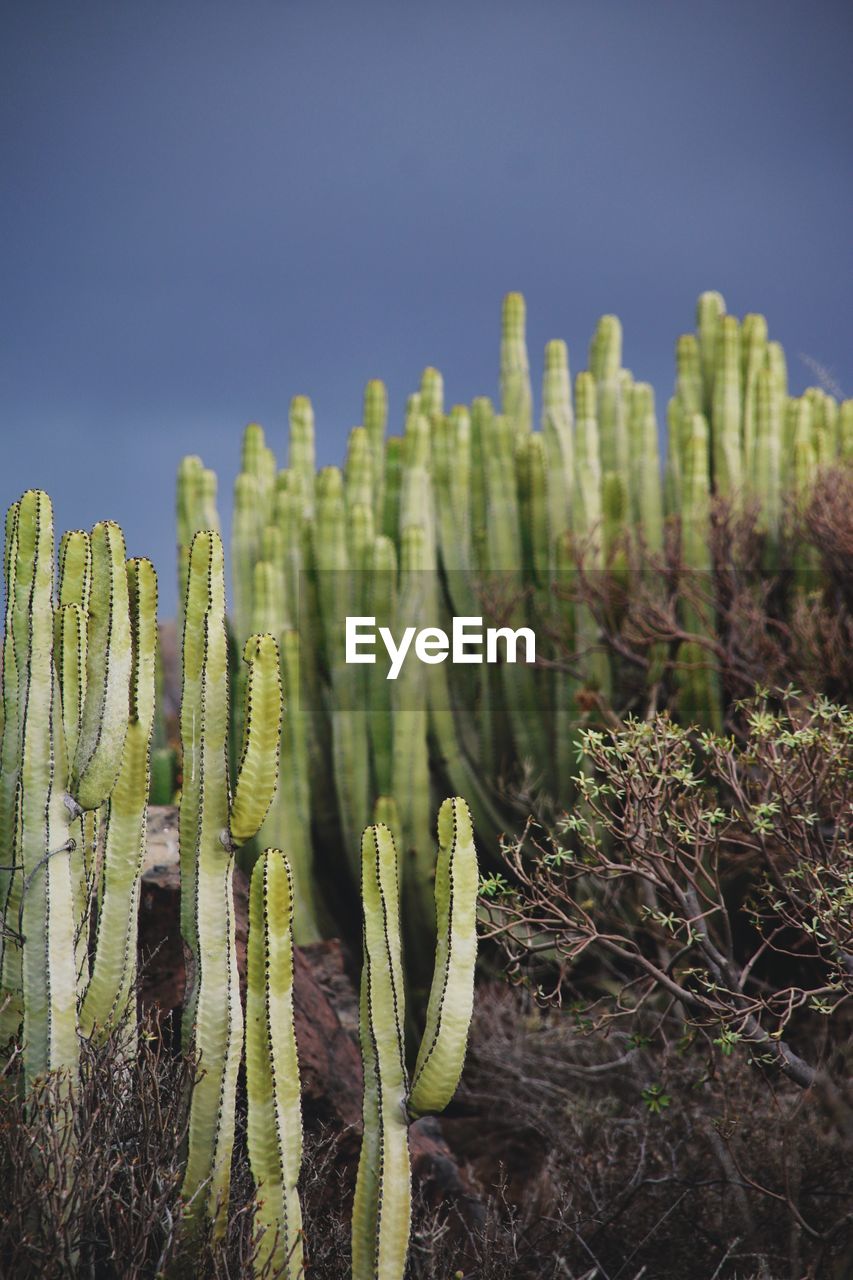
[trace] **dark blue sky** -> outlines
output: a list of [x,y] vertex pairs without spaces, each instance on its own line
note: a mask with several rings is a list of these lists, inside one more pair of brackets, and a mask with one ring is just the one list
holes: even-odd
[[525,292],[536,377],[545,340],[566,337],[574,372],[584,365],[592,325],[607,310],[623,318],[626,365],[655,385],[661,409],[671,390],[674,340],[691,325],[697,292],[717,287],[734,313],[759,309],[787,348],[795,390],[812,380],[797,353],[816,357],[853,394],[850,307],[853,188],[853,8],[830,0],[716,0],[712,3],[566,0],[332,3],[328,0],[38,3],[6,2],[0,20],[2,103],[0,245],[2,465],[0,491],[3,509],[27,486],[48,488],[62,528],[109,516],[124,524],[131,554],[151,554],[160,572],[163,613],[174,611],[174,474],[182,453],[198,452],[219,471],[222,513],[227,516],[243,424],[259,419],[282,460],[290,395],[307,392],[315,402],[321,462],[339,461],[368,377],[385,377],[398,430],[404,401],[427,362],[441,367],[451,403],[496,390],[500,299],[509,288]]

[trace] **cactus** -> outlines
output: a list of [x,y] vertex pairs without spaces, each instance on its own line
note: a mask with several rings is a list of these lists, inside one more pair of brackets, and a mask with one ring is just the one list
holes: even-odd
[[247,1147],[253,1176],[258,1186],[260,1202],[255,1221],[265,1229],[255,1261],[256,1274],[263,1274],[270,1265],[286,1280],[302,1275],[301,1211],[297,1188],[302,1152],[302,1128],[299,1071],[293,1012],[293,953],[292,949],[293,887],[288,861],[279,850],[266,849],[254,867],[250,886],[246,1026]]
[[652,554],[659,555],[663,548],[663,512],[660,465],[658,453],[658,432],[653,389],[647,383],[635,383],[630,394],[629,422],[631,453],[631,522],[635,531],[640,532],[645,545]]
[[[402,879],[407,917],[412,929],[411,942],[418,973],[424,968],[424,950],[431,945],[431,910],[433,852],[429,821],[430,791],[428,736],[428,694],[425,668],[419,663],[406,663],[392,691],[393,729],[392,792],[398,805],[402,838]],[[425,568],[426,540],[421,526],[410,526],[404,532],[402,545],[401,582],[397,613],[398,628],[420,624],[424,611],[424,596],[433,576]]]
[[432,422],[441,417],[443,413],[444,395],[444,388],[442,375],[438,370],[430,366],[423,370],[419,392],[420,398],[419,411]]
[[[756,312],[737,321],[718,293],[704,293],[697,302],[696,330],[677,339],[675,393],[668,403],[665,478],[661,476],[653,389],[622,366],[622,327],[616,315],[602,316],[594,330],[588,364],[571,389],[567,348],[559,339],[546,344],[539,431],[534,431],[523,297],[504,298],[500,350],[500,415],[485,396],[445,413],[443,376],[430,366],[406,402],[403,436],[385,437],[389,404],[383,383],[373,379],[365,388],[360,424],[350,432],[345,474],[331,467],[315,474],[313,417],[306,397],[291,402],[289,467],[277,475],[260,426],[246,428],[234,523],[235,631],[242,641],[250,629],[299,634],[290,642],[298,692],[305,747],[292,743],[292,789],[279,797],[263,843],[288,848],[295,882],[294,928],[304,938],[301,910],[312,851],[343,845],[352,853],[379,797],[394,798],[399,816],[404,895],[416,971],[427,963],[431,949],[431,787],[468,795],[478,830],[492,843],[511,815],[505,794],[530,787],[558,805],[570,800],[579,727],[602,701],[625,706],[664,699],[685,717],[717,723],[723,703],[710,659],[717,622],[713,599],[705,609],[684,601],[680,623],[699,645],[678,653],[660,643],[633,669],[609,648],[609,633],[637,608],[638,582],[667,609],[679,528],[687,574],[707,575],[711,500],[720,496],[738,513],[757,509],[767,568],[815,568],[801,548],[787,546],[784,513],[802,510],[819,469],[853,455],[850,407],[813,387],[799,401],[789,397],[784,353]],[[347,614],[367,614],[390,627],[445,625],[450,614],[536,630],[539,668],[482,665],[479,671],[407,663],[395,684],[386,683],[383,664],[348,669],[342,654],[342,621]],[[199,510],[204,468],[198,459],[186,463],[183,541]],[[665,570],[634,576],[646,553]],[[337,804],[320,803],[330,789]]]
[[557,546],[571,528],[574,478],[574,450],[573,417],[568,352],[565,342],[555,339],[546,344],[542,391],[542,434],[544,445],[547,480],[548,526],[548,546],[551,568],[556,568]]
[[315,467],[315,431],[313,409],[310,399],[306,396],[297,395],[291,400],[289,418],[289,442],[288,469],[299,478],[302,512],[305,517],[312,518],[314,511]]
[[233,1142],[236,1082],[242,1046],[243,1023],[238,980],[232,879],[235,849],[255,836],[269,808],[277,782],[281,705],[278,645],[271,635],[252,635],[243,648],[248,674],[241,762],[233,797],[229,788],[227,662],[223,551],[218,533],[197,532],[191,546],[184,627],[181,720],[184,780],[180,807],[181,927],[189,958],[190,982],[183,1022],[184,1049],[194,1045],[202,1072],[192,1091],[186,1171],[182,1187],[191,1228],[204,1218],[212,1219],[216,1235],[224,1230]]
[[714,377],[712,408],[713,478],[716,492],[727,499],[736,500],[740,498],[743,479],[741,444],[741,408],[740,333],[737,320],[733,316],[723,315],[720,321],[716,370]]
[[[707,598],[701,604],[685,606],[685,626],[688,631],[705,635],[713,635],[713,600],[709,598],[712,586],[710,546],[710,487],[708,481],[708,428],[703,414],[693,414],[685,441],[683,514],[682,519],[682,555],[687,574],[695,591]],[[710,656],[698,642],[686,641],[679,646],[680,711],[684,722],[707,725],[717,732],[721,731],[719,689]]]
[[405,1002],[398,907],[398,866],[394,839],[386,826],[368,827],[362,839],[363,959],[360,1005],[360,1038],[364,1068],[364,1129],[353,1210],[352,1239],[354,1280],[403,1280],[410,1229],[411,1196],[408,1119],[444,1109],[455,1091],[462,1070],[472,1009],[476,937],[477,868],[470,817],[463,799],[445,800],[438,818],[439,849],[435,887],[437,946],[425,1030],[420,1043],[411,1084],[407,1074],[404,1038]]
[[136,559],[128,562],[127,575],[132,624],[132,661],[129,720],[118,777],[107,804],[105,818],[103,882],[98,914],[92,972],[83,997],[79,1020],[82,1033],[90,1036],[96,1027],[105,1028],[136,1010],[130,1004],[136,975],[137,923],[141,875],[144,853],[150,771],[149,758],[154,715],[157,585],[155,570],[148,560]]
[[508,293],[503,302],[500,359],[500,384],[502,412],[512,424],[515,434],[523,434],[530,431],[532,423],[532,398],[525,333],[526,315],[526,304],[521,293]]
[[711,413],[717,363],[718,344],[722,317],[725,313],[725,303],[722,295],[714,291],[706,291],[698,298],[696,315],[697,333],[703,385],[703,401],[701,405],[689,405],[688,412],[704,412],[707,418]]
[[88,926],[87,870],[81,846],[85,832],[84,811],[94,811],[107,800],[119,774],[128,726],[131,637],[123,537],[117,525],[104,521],[95,526],[90,539],[76,532],[63,540],[60,603],[54,612],[54,541],[52,508],[47,494],[30,489],[10,510],[6,524],[5,563],[7,598],[5,625],[3,772],[0,807],[6,873],[4,911],[7,934],[2,960],[2,985],[9,997],[1,1028],[4,1041],[23,1019],[23,1056],[25,1087],[47,1072],[63,1067],[74,1084],[78,1065],[77,981],[87,980],[86,951],[80,940]]

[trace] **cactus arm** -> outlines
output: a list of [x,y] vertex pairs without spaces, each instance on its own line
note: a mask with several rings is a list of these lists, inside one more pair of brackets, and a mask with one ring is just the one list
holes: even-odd
[[223,832],[227,838],[228,804],[226,747],[227,739],[226,673],[227,661],[224,616],[219,610],[203,619],[201,690],[203,720],[197,730],[200,739],[199,770],[201,781],[195,845],[196,868],[194,890],[196,953],[196,981],[184,1012],[185,1044],[189,1045],[194,1030],[201,1074],[193,1086],[190,1115],[188,1153],[182,1193],[191,1203],[188,1214],[193,1225],[203,1217],[214,1219],[218,1235],[225,1227],[234,1127],[234,1096],[242,1038],[242,1018],[237,967],[232,875],[234,858],[223,846]]
[[260,1203],[255,1222],[265,1228],[255,1265],[260,1274],[269,1263],[286,1280],[302,1275],[301,1213],[297,1187],[302,1151],[302,1126],[299,1071],[293,1009],[293,956],[292,949],[293,889],[289,865],[280,850],[266,849],[254,867],[250,886],[246,1028],[247,1143],[251,1169],[259,1190]]
[[502,412],[512,423],[515,434],[519,435],[530,431],[532,423],[532,399],[525,331],[526,321],[526,307],[524,297],[519,293],[508,293],[503,300],[500,357],[500,384]]
[[730,501],[740,498],[743,483],[741,388],[740,354],[741,340],[740,329],[736,317],[725,315],[720,322],[717,362],[712,403],[712,451],[714,491]]
[[420,412],[432,421],[440,417],[444,411],[444,386],[443,377],[439,370],[430,366],[423,370],[419,389],[420,399]]
[[742,328],[742,427],[741,431],[743,480],[748,487],[755,468],[757,388],[756,383],[759,372],[766,364],[768,331],[766,319],[760,314],[749,314],[744,317]]
[[471,547],[470,512],[471,478],[470,418],[466,407],[454,406],[449,417],[435,418],[432,429],[432,476],[438,547],[448,593],[455,613],[462,615],[477,614],[476,598],[472,590],[470,553]]
[[[697,587],[704,581],[711,591],[710,522],[710,486],[708,470],[708,431],[704,415],[694,414],[686,426],[684,441],[684,478],[682,528],[682,557],[686,572],[691,574]],[[708,725],[718,732],[721,721],[719,679],[712,660],[696,642],[688,641],[681,644],[678,651],[679,712],[682,722]],[[686,630],[706,634],[713,626],[705,611],[689,602],[682,608]]]
[[181,727],[184,755],[184,773],[180,817],[181,899],[182,933],[192,958],[192,974],[183,1017],[183,1046],[186,1051],[194,1041],[202,1074],[193,1088],[189,1128],[189,1146],[182,1195],[192,1202],[189,1212],[190,1225],[217,1213],[218,1199],[227,1198],[233,1128],[228,1119],[233,1107],[231,1079],[235,1080],[243,1029],[237,972],[232,880],[233,856],[223,847],[223,832],[228,839],[227,699],[226,688],[228,668],[222,543],[217,533],[197,532],[191,546],[184,628]]
[[46,1071],[65,1066],[75,1079],[78,1051],[76,1031],[76,979],[74,965],[74,928],[70,866],[70,814],[63,801],[66,760],[58,686],[53,664],[53,563],[54,547],[52,509],[46,493],[28,490],[18,505],[12,634],[19,681],[18,698],[20,721],[20,770],[17,795],[17,839],[22,876],[19,903],[22,939],[21,970],[24,1030],[24,1072],[27,1086]]
[[[80,732],[85,696],[87,634],[85,613],[77,602],[59,605],[55,613],[54,632],[54,659],[59,685],[65,747],[68,757],[73,758]],[[88,978],[88,937],[91,907],[94,896],[94,847],[88,850],[86,839],[88,833],[84,824],[91,825],[95,820],[95,812],[80,815],[73,823],[73,836],[76,846],[71,855],[71,873],[74,902],[76,969],[81,991]]]
[[368,827],[362,839],[362,890],[364,913],[364,964],[362,978],[360,1036],[365,1066],[364,1118],[365,1139],[360,1157],[353,1211],[353,1280],[400,1280],[404,1272],[409,1238],[411,1202],[411,1177],[405,1104],[408,1085],[403,1040],[405,1014],[398,904],[397,856],[391,833],[383,826]]
[[627,422],[620,371],[622,355],[622,326],[617,316],[605,315],[600,318],[592,340],[589,356],[589,368],[596,382],[601,464],[603,475],[613,472],[619,475],[628,486],[629,456]]
[[364,391],[362,421],[370,442],[373,458],[374,492],[374,512],[376,529],[380,531],[384,529],[385,488],[385,435],[388,412],[387,391],[383,382],[378,379],[372,379],[367,384]]
[[[51,737],[53,749],[53,776],[48,805],[48,856],[44,869],[46,884],[46,915],[41,927],[46,938],[48,1005],[48,1070],[68,1070],[72,1086],[77,1082],[79,1053],[77,1014],[77,971],[75,963],[75,942],[77,938],[72,879],[72,857],[78,835],[79,823],[73,821],[60,780],[68,778],[68,757],[65,749],[58,682],[55,669],[52,673]],[[35,949],[37,963],[45,958],[40,939]],[[29,891],[28,887],[25,893],[24,935],[27,939],[26,901]],[[23,951],[33,951],[30,934]],[[25,987],[25,1040],[26,1036],[26,991]]]
[[542,587],[546,585],[550,562],[548,493],[550,481],[547,469],[543,434],[531,434],[520,441],[516,450],[516,460],[518,479],[520,524],[522,539],[522,567],[524,577]]
[[[16,917],[20,891],[20,868],[16,866],[16,804],[19,776],[19,730],[18,669],[12,630],[14,615],[19,503],[15,502],[8,510],[5,523],[4,570],[6,597],[4,628],[2,680],[3,726],[0,747],[0,918],[11,920]],[[5,961],[6,949],[19,960],[19,948],[8,942],[6,932],[0,928],[0,980],[5,987]],[[4,1041],[6,1020],[0,1013],[0,1042]],[[10,1006],[10,1016],[15,1020]]]
[[[402,878],[408,921],[412,924],[413,954],[433,929],[431,903],[434,848],[430,830],[430,786],[428,736],[428,701],[427,668],[419,662],[408,661],[404,665],[392,689],[393,733],[392,793],[398,803],[403,841],[401,852],[403,873]],[[409,625],[420,626],[426,610],[426,598],[431,574],[426,571],[426,540],[421,526],[408,526],[402,537],[400,590],[397,613],[397,626],[402,630]],[[418,954],[414,965],[418,967],[422,957]]]
[[765,532],[768,542],[768,567],[772,568],[774,564],[781,520],[781,448],[783,413],[783,394],[775,376],[768,367],[759,372],[756,382],[755,438],[752,483],[754,493],[760,498],[759,527]]
[[92,573],[88,624],[86,694],[81,727],[71,772],[70,792],[81,809],[90,810],[99,807],[110,793],[118,774],[128,721],[128,704],[131,658],[131,640],[124,538],[121,529],[114,522],[104,521],[95,525],[91,535]]
[[705,291],[698,299],[696,312],[697,334],[703,384],[703,404],[691,411],[710,414],[714,389],[718,342],[722,318],[725,314],[725,302],[721,294],[715,291]]
[[250,635],[253,609],[253,570],[260,550],[262,494],[258,476],[243,470],[235,479],[231,547],[231,555],[233,567],[233,608],[231,617],[238,645],[242,647]]
[[690,333],[679,336],[676,346],[676,361],[677,373],[676,392],[679,404],[684,413],[690,414],[704,411],[704,395],[702,369],[702,361],[698,340],[695,334]]
[[436,962],[426,1017],[426,1026],[417,1057],[408,1104],[410,1114],[414,1116],[443,1110],[453,1096],[462,1072],[473,1005],[474,973],[476,958],[476,904],[478,889],[478,874],[470,812],[464,800],[457,797],[443,802],[438,817],[439,850],[435,886],[437,926]]
[[49,1068],[49,976],[47,923],[49,902],[45,853],[50,849],[49,814],[53,776],[51,728],[53,686],[51,669],[53,532],[51,507],[45,495],[31,490],[20,499],[17,526],[13,636],[19,678],[18,701],[20,720],[20,770],[17,801],[19,862],[21,866],[20,917],[23,940],[21,964],[24,1028],[24,1068],[27,1085]]
[[185,1048],[194,1034],[202,1073],[193,1090],[190,1113],[188,1153],[182,1193],[188,1203],[188,1224],[193,1231],[201,1218],[212,1219],[215,1239],[225,1232],[234,1134],[236,1089],[243,1036],[243,1023],[237,964],[233,888],[234,844],[253,834],[265,814],[275,788],[281,703],[278,647],[271,636],[252,636],[246,646],[249,693],[241,770],[233,806],[229,805],[227,750],[228,724],[227,674],[228,664],[222,543],[216,533],[197,534],[192,544],[185,627],[184,670],[181,728],[185,752],[185,781],[181,807],[181,865],[189,870],[181,892],[193,894],[181,921],[193,917],[185,938],[194,955],[196,976],[185,1011]]
[[311,840],[311,785],[305,708],[300,707],[300,687],[301,645],[299,632],[276,627],[280,638],[283,709],[280,752],[280,783],[267,816],[257,837],[262,846],[288,846],[288,861],[293,879],[293,938],[299,946],[317,941],[321,936],[317,915],[317,892],[313,870],[313,854]]
[[[380,795],[389,793],[392,787],[393,765],[393,736],[392,683],[388,681],[381,664],[377,663],[369,667],[367,674],[369,715],[368,719],[371,753],[372,772],[376,790]],[[382,534],[374,541],[370,579],[370,597],[368,614],[376,618],[378,627],[384,626],[394,631],[396,607],[397,558],[393,542]]]
[[680,512],[683,482],[682,442],[684,410],[678,396],[672,396],[667,405],[667,444],[665,487],[664,492],[666,516],[677,516]]
[[313,518],[314,508],[315,466],[315,428],[313,408],[310,399],[303,395],[297,395],[292,398],[289,413],[289,431],[288,468],[299,475],[301,481],[302,513],[306,518]]
[[[221,542],[213,531],[199,531],[193,537],[189,553],[183,614],[182,657],[182,689],[180,711],[180,731],[183,755],[183,778],[179,819],[181,934],[193,956],[197,951],[196,917],[195,913],[197,836],[202,796],[202,772],[201,731],[204,708],[202,701],[202,673],[204,658],[204,624],[214,586],[222,579]],[[185,1048],[192,1017],[186,1016],[183,1024]],[[227,818],[227,808],[223,814],[223,826]]]
[[636,526],[641,529],[645,545],[652,554],[659,554],[663,548],[663,515],[660,468],[658,449],[658,431],[653,389],[649,384],[637,382],[630,393],[631,413],[630,417],[632,466],[631,470],[633,518]]
[[262,824],[275,793],[278,775],[282,701],[279,650],[273,635],[252,635],[246,643],[243,657],[249,668],[246,696],[244,746],[230,816],[231,839],[235,845],[243,844],[254,836]]
[[574,478],[574,450],[572,402],[567,346],[562,340],[553,340],[546,343],[542,393],[542,433],[545,452],[547,476],[549,553],[551,568],[556,567],[556,542],[570,529]]
[[150,747],[154,718],[156,649],[157,643],[157,578],[151,562],[144,559],[129,560],[127,570],[132,627],[132,674],[130,686],[130,718],[119,775],[108,802],[105,823],[103,887],[97,927],[92,975],[83,998],[79,1024],[84,1035],[91,1035],[96,1024],[103,1028],[127,1013],[136,973],[136,940],[140,879],[144,854],[150,770]]
[[392,436],[387,439],[385,448],[384,485],[381,531],[394,542],[395,546],[399,545],[400,507],[402,472],[402,460],[403,442],[400,436]]
[[75,752],[81,727],[85,696],[87,636],[85,612],[77,602],[59,605],[55,617],[55,660],[61,693],[63,722],[67,751],[72,758]]
[[90,535],[81,529],[64,532],[60,541],[58,587],[58,602],[60,606],[72,603],[78,604],[84,612],[88,609],[91,584],[92,556]]
[[351,512],[355,507],[364,506],[373,510],[374,496],[374,480],[373,475],[374,457],[366,427],[356,426],[350,431],[345,469],[345,493],[347,510]]

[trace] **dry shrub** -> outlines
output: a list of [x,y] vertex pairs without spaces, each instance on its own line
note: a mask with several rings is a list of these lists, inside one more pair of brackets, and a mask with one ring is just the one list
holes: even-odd
[[[844,701],[853,686],[853,468],[841,466],[820,472],[806,508],[788,501],[780,546],[770,549],[762,532],[759,505],[754,501],[736,510],[718,498],[712,504],[710,528],[711,571],[690,570],[681,559],[678,521],[668,522],[663,553],[652,556],[638,538],[624,540],[622,570],[589,574],[581,564],[557,594],[587,607],[595,621],[600,647],[610,654],[612,686],[605,714],[648,716],[665,708],[677,714],[679,689],[678,673],[680,645],[698,645],[719,675],[726,709],[759,686],[774,688],[789,685]],[[569,651],[555,629],[550,636],[560,657],[556,663],[587,679],[589,656]],[[702,620],[701,627],[685,625],[687,619]]]
[[[838,1280],[851,1274],[853,1234],[843,1211],[853,1197],[853,1172],[841,1141],[800,1091],[780,1079],[770,1088],[765,1077],[687,1036],[675,1018],[656,1028],[642,1017],[603,1033],[586,1030],[582,1017],[538,1008],[527,992],[494,986],[480,990],[469,1058],[455,1110],[444,1126],[456,1149],[465,1149],[484,1190],[491,1193],[487,1223],[471,1235],[465,1277],[585,1277],[656,1280],[730,1280],[769,1276],[776,1280]],[[497,1239],[499,1259],[483,1269],[484,1247]]]
[[[17,1095],[11,1072],[2,1081],[5,1090],[0,1121],[0,1185],[3,1189],[0,1217],[0,1274],[18,1280],[53,1280],[75,1276],[112,1280],[139,1280],[162,1275],[179,1260],[183,1153],[188,1121],[187,1097],[194,1074],[193,1063],[166,1050],[161,1028],[149,1019],[138,1027],[138,1048],[133,1049],[126,1033],[116,1033],[102,1046],[83,1041],[79,1089],[70,1102],[66,1078],[57,1073],[38,1083],[26,1100]],[[215,1245],[209,1238],[202,1240],[187,1263],[187,1273],[217,1280],[249,1279],[257,1243],[253,1236],[253,1189],[239,1132],[225,1242]],[[74,1142],[66,1120],[70,1114]]]

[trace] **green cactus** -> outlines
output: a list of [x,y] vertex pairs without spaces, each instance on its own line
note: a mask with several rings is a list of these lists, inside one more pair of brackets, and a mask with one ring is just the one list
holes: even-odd
[[724,315],[719,322],[718,352],[712,402],[712,450],[713,480],[715,492],[731,501],[737,501],[741,495],[743,480],[743,466],[741,437],[742,423],[740,351],[741,342],[739,324],[734,316]]
[[219,1235],[225,1227],[234,1128],[235,1091],[242,1046],[243,1023],[238,980],[232,879],[235,849],[255,836],[269,808],[277,784],[281,702],[278,647],[272,635],[251,636],[243,649],[248,672],[241,764],[232,798],[229,785],[227,658],[223,551],[220,537],[210,530],[196,533],[191,548],[184,628],[181,729],[184,757],[179,827],[181,875],[181,927],[189,958],[190,979],[183,1020],[183,1044],[198,1053],[202,1072],[192,1091],[186,1171],[182,1188],[191,1227],[208,1217]]
[[190,547],[194,534],[201,529],[219,530],[219,520],[216,507],[217,479],[215,472],[205,468],[200,457],[194,455],[183,458],[178,471],[176,501],[178,556],[178,605],[177,626],[179,638],[183,631],[183,602],[186,594]]
[[500,385],[502,412],[512,424],[515,435],[530,432],[532,424],[532,397],[525,332],[526,316],[526,303],[521,293],[508,293],[503,300],[501,345],[500,350]]
[[105,1029],[130,1015],[131,1024],[135,1024],[135,1008],[131,1004],[136,974],[137,924],[141,874],[144,856],[148,796],[150,780],[150,746],[154,715],[155,681],[155,654],[157,642],[157,578],[150,561],[136,558],[126,564],[132,629],[132,662],[130,686],[129,722],[118,777],[107,803],[104,824],[104,865],[92,970],[82,1001],[78,1023],[83,1034],[90,1037],[97,1027]]
[[315,474],[315,428],[312,404],[307,396],[297,395],[291,399],[289,418],[289,440],[288,467],[292,474],[299,477],[299,485],[303,516],[310,519],[314,512]]
[[[708,291],[698,301],[695,331],[677,339],[675,393],[668,405],[665,478],[661,476],[653,390],[622,366],[622,328],[617,316],[602,316],[592,337],[588,370],[577,376],[572,404],[567,348],[560,340],[546,344],[540,431],[534,432],[524,299],[511,293],[503,303],[500,366],[501,415],[484,396],[445,412],[443,378],[429,366],[407,400],[403,437],[385,438],[389,400],[383,383],[373,379],[365,388],[360,425],[350,432],[345,474],[332,467],[315,474],[313,414],[307,397],[291,403],[289,468],[277,474],[260,427],[251,423],[245,435],[234,522],[235,633],[243,640],[250,628],[299,633],[291,642],[306,751],[294,740],[291,773],[310,784],[278,798],[263,843],[287,848],[294,869],[296,938],[303,937],[300,909],[311,849],[343,845],[352,850],[379,797],[394,797],[399,814],[405,905],[422,962],[431,929],[430,787],[442,786],[468,796],[479,829],[491,842],[510,816],[496,784],[530,786],[560,805],[570,799],[578,730],[600,701],[620,704],[643,697],[637,676],[609,646],[608,634],[638,590],[666,592],[677,579],[628,572],[675,554],[679,528],[688,582],[710,581],[707,547],[712,496],[722,498],[738,515],[756,508],[769,568],[780,569],[793,551],[797,567],[807,568],[804,548],[784,544],[782,512],[790,494],[801,510],[820,469],[853,454],[850,409],[815,387],[800,401],[788,400],[785,355],[760,315],[729,316],[722,296]],[[533,627],[543,661],[535,672],[523,664],[425,670],[407,662],[397,682],[386,682],[384,664],[349,669],[343,658],[343,618],[365,613],[387,627],[447,625],[450,616],[485,616],[486,624]],[[717,723],[722,707],[718,676],[710,659],[717,620],[711,597],[702,608],[688,601],[680,620],[699,648],[681,651],[676,697],[684,717]],[[650,700],[671,697],[670,648],[652,646],[642,676]],[[185,463],[181,543],[200,516],[204,469],[198,459]],[[73,667],[73,620],[69,614],[67,643]],[[318,802],[331,785],[335,806]],[[267,597],[276,598],[275,616],[265,613]]]
[[408,1119],[444,1109],[454,1094],[462,1071],[473,1004],[478,874],[470,816],[463,799],[445,800],[438,818],[439,847],[435,887],[437,942],[425,1030],[420,1043],[411,1084],[408,1077],[404,1039],[405,1001],[398,906],[398,863],[393,837],[385,825],[368,827],[362,840],[363,958],[360,1007],[360,1037],[364,1067],[363,1136],[353,1209],[352,1238],[352,1273],[355,1280],[403,1280],[410,1231],[411,1195]]
[[611,474],[619,477],[623,489],[627,492],[630,481],[630,463],[627,408],[623,391],[623,381],[620,377],[622,353],[622,329],[618,316],[604,315],[599,321],[593,336],[589,353],[589,369],[596,382],[600,456],[603,478]]
[[542,391],[542,432],[547,480],[548,528],[548,550],[551,568],[556,568],[557,546],[571,528],[574,492],[574,453],[573,414],[567,345],[561,340],[553,340],[546,344]]
[[96,811],[109,796],[120,770],[128,727],[131,638],[123,537],[118,526],[106,521],[95,526],[90,539],[76,532],[63,539],[59,606],[54,611],[54,544],[52,506],[46,494],[31,489],[11,508],[6,521],[5,566],[7,594],[4,642],[4,684],[3,785],[0,789],[0,827],[4,841],[3,864],[13,869],[6,873],[4,910],[6,936],[2,959],[2,985],[7,998],[0,1033],[5,1041],[23,1019],[23,1058],[25,1087],[52,1069],[64,1068],[74,1084],[79,1055],[77,1012],[78,984],[88,980],[86,948],[81,942],[89,923],[88,869],[80,846],[85,836],[84,811]]
[[292,926],[294,904],[293,885],[288,861],[278,849],[266,849],[253,869],[250,888],[247,975],[246,1033],[247,1146],[252,1173],[258,1187],[259,1205],[254,1219],[264,1230],[254,1264],[256,1274],[261,1275],[271,1266],[285,1280],[303,1275],[302,1221],[297,1185],[302,1157],[302,1129],[300,1079],[294,1023]]
[[375,501],[374,516],[377,530],[384,530],[384,519],[385,487],[384,479],[385,459],[385,435],[388,413],[387,391],[384,383],[377,379],[372,379],[366,384],[363,400],[362,423],[367,433],[373,456],[373,473],[375,484]]
[[[694,414],[690,420],[688,433],[685,438],[683,511],[682,516],[682,557],[689,585],[702,600],[687,605],[684,610],[684,621],[687,632],[713,636],[713,613],[710,540],[710,486],[708,472],[708,429],[704,415]],[[680,697],[679,708],[683,722],[706,725],[716,732],[721,731],[719,687],[711,656],[702,645],[691,640],[680,644],[678,653]]]
[[366,427],[358,426],[352,429],[349,436],[348,449],[345,471],[345,494],[347,510],[351,511],[359,506],[365,507],[373,513],[374,489],[374,455],[372,446]]
[[644,543],[651,554],[658,555],[663,551],[663,509],[658,441],[658,432],[653,389],[648,383],[636,383],[631,390],[629,401],[629,424],[631,451],[631,522],[635,533],[640,532]]
[[761,314],[747,314],[744,318],[742,328],[741,358],[742,366],[741,376],[742,414],[741,440],[742,448],[742,474],[747,490],[755,468],[757,393],[757,382],[759,374],[766,364],[767,354],[767,321]]
[[702,412],[710,419],[716,377],[718,345],[722,318],[725,314],[725,303],[722,295],[714,291],[706,291],[698,298],[696,314],[697,333],[702,374],[703,388],[703,402],[701,406],[685,406],[688,412]]
[[681,409],[685,413],[690,414],[704,411],[705,400],[703,383],[702,356],[698,339],[696,335],[690,333],[679,336],[676,346],[676,361],[677,373],[676,392]]
[[780,530],[782,494],[782,427],[784,408],[784,397],[778,380],[769,367],[759,371],[756,381],[755,436],[751,482],[752,491],[761,499],[758,514],[759,526],[766,535],[768,543],[768,568],[775,565]]
[[[428,730],[429,724],[427,670],[420,662],[406,662],[395,682],[392,695],[393,729],[392,791],[399,810],[403,865],[402,880],[407,919],[412,929],[412,947],[418,972],[422,972],[424,948],[430,946],[433,849],[430,828],[430,787]],[[426,539],[421,526],[409,526],[402,535],[401,575],[397,612],[397,628],[422,625],[427,595],[433,578],[426,565]]]
[[428,420],[433,421],[443,415],[444,391],[443,379],[441,373],[433,367],[428,367],[423,370],[419,392],[420,400],[419,405],[420,411]]

